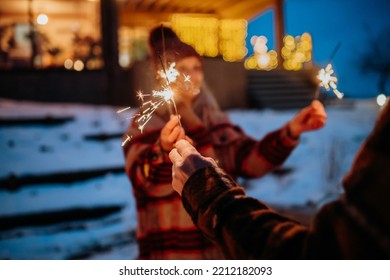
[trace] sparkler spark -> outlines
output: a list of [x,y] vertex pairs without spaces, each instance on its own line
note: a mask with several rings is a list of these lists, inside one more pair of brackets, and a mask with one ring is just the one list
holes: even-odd
[[154,112],[162,105],[167,104],[170,112],[172,115],[172,110],[170,104],[172,103],[175,110],[175,114],[178,116],[180,128],[182,126],[180,119],[178,115],[177,108],[174,99],[174,91],[170,88],[170,84],[175,81],[180,74],[175,68],[176,63],[174,62],[170,64],[168,70],[166,68],[160,56],[159,58],[162,68],[158,73],[160,77],[166,80],[166,85],[162,86],[162,90],[158,91],[157,90],[153,90],[150,96],[157,100],[155,101],[150,100],[144,103],[144,97],[147,96],[140,91],[137,93],[140,99],[143,103],[140,108],[145,107],[147,108],[142,111],[140,116],[135,121],[140,124],[138,127],[142,134],[145,125],[150,121]]
[[165,69],[161,70],[158,72],[161,78],[166,79],[168,85],[173,82],[176,81],[177,78],[180,74],[175,68],[176,63],[174,62],[170,64],[168,69],[166,71]]
[[132,136],[126,135],[126,139],[123,141],[121,146],[123,147],[124,145],[132,139]]
[[[178,118],[180,127],[182,126],[178,113],[174,98],[174,93],[170,86],[171,83],[175,81],[179,77],[180,73],[175,69],[176,63],[174,62],[169,65],[169,67],[166,67],[165,52],[165,42],[163,28],[161,28],[162,34],[163,49],[164,61],[160,55],[158,55],[161,64],[162,70],[157,72],[160,77],[166,80],[166,84],[163,86],[161,90],[153,90],[151,94],[145,94],[140,90],[136,93],[138,98],[142,103],[140,111],[135,115],[134,114],[135,121],[138,125],[138,129],[143,133],[144,128],[147,123],[151,120],[153,114],[157,109],[167,103],[170,112],[172,115],[172,110],[170,106],[172,102],[176,114]],[[190,82],[190,76],[184,74],[184,82]],[[126,144],[131,138],[128,137],[122,144],[122,146]],[[144,96],[150,96],[152,98],[145,102]]]
[[144,102],[144,96],[142,91],[140,90],[139,89],[136,93],[137,96],[140,101],[141,99],[141,102]]
[[171,88],[167,87],[163,87],[163,90],[161,91],[153,91],[153,96],[156,97],[161,97],[167,102],[173,98],[173,94],[174,94]]
[[[136,122],[139,123],[138,128],[141,132],[142,133],[145,126],[151,119],[153,114],[157,109],[165,104],[168,104],[168,107],[171,102],[174,104],[173,95],[175,94],[169,86],[163,86],[162,90],[158,91],[157,90],[153,90],[151,95],[150,96],[155,100],[149,100],[145,102],[144,101],[140,108],[144,108],[137,117]],[[146,96],[143,93],[142,97]],[[177,110],[176,113],[177,115]]]
[[319,73],[318,73],[317,77],[320,81],[320,86],[324,87],[328,92],[331,88],[337,98],[342,99],[344,95],[344,94],[337,89],[337,84],[336,84],[338,80],[337,77],[333,76],[334,72],[334,71],[331,64],[329,64],[324,68],[320,69]]
[[127,110],[131,109],[131,107],[128,107],[121,109],[117,111],[117,113],[121,113]]

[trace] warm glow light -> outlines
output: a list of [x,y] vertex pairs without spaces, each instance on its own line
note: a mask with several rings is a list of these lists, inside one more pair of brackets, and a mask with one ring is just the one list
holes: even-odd
[[378,105],[380,106],[384,106],[386,104],[387,100],[387,98],[385,94],[379,94],[376,99]]
[[40,14],[38,15],[36,20],[39,25],[46,25],[48,22],[48,16],[45,14]]
[[290,35],[285,36],[283,42],[284,40],[284,45],[281,51],[281,54],[284,60],[283,65],[286,70],[292,70],[296,71],[301,69],[305,63],[310,62],[312,57],[312,42],[310,34],[306,33],[303,33],[302,36],[296,36],[295,38]]
[[76,60],[74,63],[74,70],[78,71],[82,71],[84,68],[84,63],[80,60]]
[[247,32],[247,21],[240,19],[219,19],[212,17],[203,17],[189,16],[181,14],[176,14],[172,16],[172,28],[177,33],[181,40],[193,46],[199,54],[203,56],[214,57],[220,54],[225,61],[239,61],[243,59],[247,53],[245,43]]
[[131,62],[131,57],[129,52],[121,52],[119,55],[119,63],[121,67],[125,68],[130,66]]
[[64,67],[69,70],[72,69],[73,65],[73,61],[70,59],[66,59],[64,63]]
[[278,64],[277,55],[276,51],[272,50],[268,51],[267,43],[268,39],[264,36],[253,36],[251,39],[251,43],[253,46],[254,54],[245,61],[244,66],[247,69],[251,69],[266,70],[268,71],[276,68]]
[[268,64],[270,60],[270,58],[268,54],[261,54],[258,59],[258,62],[261,67],[265,67],[267,64],[268,66]]

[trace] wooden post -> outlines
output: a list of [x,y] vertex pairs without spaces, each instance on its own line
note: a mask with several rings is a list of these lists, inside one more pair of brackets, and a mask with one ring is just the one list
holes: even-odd
[[275,48],[277,52],[278,56],[278,67],[282,69],[282,65],[283,61],[281,56],[281,52],[283,45],[283,39],[285,34],[284,25],[284,0],[276,0],[275,3]]
[[29,0],[28,5],[28,12],[29,32],[29,37],[28,37],[31,43],[31,55],[30,60],[31,68],[35,68],[35,61],[38,54],[37,35],[37,30],[34,21],[34,15],[32,6],[33,4],[33,0]]
[[101,32],[103,53],[104,69],[107,77],[107,81],[106,100],[109,104],[115,104],[119,97],[120,92],[119,85],[119,77],[120,73],[119,62],[118,39],[118,16],[117,5],[115,0],[100,0],[101,6]]

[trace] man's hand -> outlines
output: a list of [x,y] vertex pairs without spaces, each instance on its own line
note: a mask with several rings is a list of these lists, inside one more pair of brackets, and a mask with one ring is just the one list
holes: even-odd
[[175,191],[176,191],[181,195],[185,183],[192,174],[197,170],[211,166],[218,166],[212,158],[206,158],[201,155],[188,141],[184,140],[180,140],[175,144],[175,148],[168,154],[173,164],[172,171],[172,176],[173,178],[172,185]]
[[289,122],[289,126],[290,132],[292,136],[298,138],[301,134],[301,133],[319,129],[323,127],[326,123],[327,115],[323,106],[321,102],[314,100],[310,105],[304,108]]

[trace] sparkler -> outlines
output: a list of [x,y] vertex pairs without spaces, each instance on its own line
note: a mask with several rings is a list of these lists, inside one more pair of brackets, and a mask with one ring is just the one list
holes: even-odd
[[330,63],[324,68],[320,69],[319,73],[318,73],[317,77],[320,81],[320,86],[324,87],[328,92],[331,88],[337,98],[342,99],[344,95],[344,94],[337,89],[337,84],[336,84],[338,80],[337,77],[333,76],[334,72],[334,71],[331,64]]
[[[170,105],[172,103],[174,107],[176,114],[179,120],[179,125],[181,126],[180,118],[179,118],[176,105],[174,99],[174,93],[170,86],[171,83],[175,81],[180,74],[175,68],[175,63],[171,63],[167,71],[165,68],[158,72],[161,77],[166,80],[166,85],[163,85],[161,91],[153,90],[151,94],[143,94],[140,90],[137,94],[139,98],[143,102],[141,106],[142,109],[140,113],[135,122],[139,124],[138,127],[142,133],[146,124],[150,121],[155,111],[160,107],[166,104],[168,105],[168,108],[172,114],[172,111]],[[151,96],[152,100],[147,101],[145,102],[143,98],[147,96]]]
[[[133,116],[133,118],[136,118],[135,122],[138,123],[138,129],[143,133],[144,128],[146,124],[150,121],[153,115],[157,109],[166,104],[168,105],[168,108],[172,114],[172,111],[170,105],[172,103],[174,107],[176,114],[179,120],[179,124],[181,127],[181,124],[176,105],[174,99],[174,93],[170,86],[171,83],[176,81],[180,74],[175,68],[175,63],[170,63],[168,70],[164,68],[158,72],[161,78],[166,79],[166,85],[163,85],[161,90],[153,90],[151,94],[145,94],[139,89],[136,94],[138,98],[142,103],[140,107],[140,112]],[[126,141],[123,141],[122,146],[123,146],[130,141],[132,137],[127,135]],[[190,82],[190,76],[184,75],[184,82]],[[117,111],[117,113],[121,113],[131,108],[129,107],[122,109]],[[145,97],[150,97],[151,99],[145,102]]]
[[338,50],[341,44],[340,41],[336,46],[332,53],[330,57],[329,62],[326,67],[319,70],[317,77],[320,81],[319,85],[323,87],[324,87],[328,92],[331,88],[333,92],[337,97],[337,98],[342,99],[345,95],[337,89],[337,84],[338,80],[337,77],[333,76],[334,72],[331,62]]
[[[172,110],[170,105],[173,104],[174,109],[177,116],[180,127],[182,127],[180,119],[174,98],[174,93],[170,86],[173,81],[174,83],[181,74],[175,69],[176,64],[175,62],[171,63],[168,68],[165,59],[165,42],[164,33],[162,27],[162,36],[163,50],[164,62],[160,55],[158,55],[161,64],[162,70],[158,71],[158,73],[161,78],[166,80],[166,84],[162,86],[162,90],[153,90],[151,94],[144,94],[140,89],[136,94],[138,98],[142,103],[140,107],[140,112],[133,116],[133,117],[138,125],[138,129],[143,133],[144,127],[151,119],[156,110],[162,106],[167,104],[169,110],[172,115]],[[183,74],[184,82],[190,82],[190,76]],[[127,138],[123,141],[122,146],[124,146],[132,137],[127,135]],[[122,112],[129,109],[131,107],[128,107],[118,111],[118,113]],[[145,97],[150,97],[151,100],[145,101]]]

